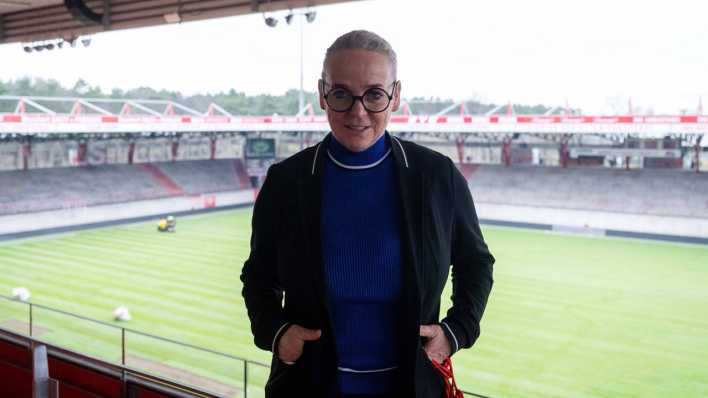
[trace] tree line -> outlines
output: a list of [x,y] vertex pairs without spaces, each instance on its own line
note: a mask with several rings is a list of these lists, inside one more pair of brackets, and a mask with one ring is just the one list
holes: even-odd
[[[54,79],[34,78],[25,77],[13,80],[0,81],[0,95],[99,98],[122,99],[143,99],[172,100],[198,111],[205,111],[213,101],[230,113],[236,115],[295,115],[298,111],[299,91],[295,89],[287,90],[283,95],[272,95],[266,94],[248,95],[235,89],[215,93],[199,94],[187,96],[179,91],[141,87],[126,89],[114,88],[108,93],[103,91],[100,86],[90,84],[81,78],[71,87],[65,87]],[[412,97],[404,100],[410,104],[410,112],[414,114],[430,115],[435,114],[449,107],[456,102],[451,99],[442,99],[438,97]],[[464,102],[468,114],[484,114],[500,105],[474,100]],[[514,114],[543,114],[551,108],[542,104],[535,105],[513,104]],[[319,107],[317,92],[305,92],[305,103],[312,103],[315,114],[322,115],[323,111]],[[14,112],[14,103],[0,100],[0,112]],[[71,104],[53,104],[52,109],[69,113]],[[459,107],[449,112],[450,114],[459,114]],[[397,113],[403,113],[403,106]],[[505,108],[498,113],[506,113]]]

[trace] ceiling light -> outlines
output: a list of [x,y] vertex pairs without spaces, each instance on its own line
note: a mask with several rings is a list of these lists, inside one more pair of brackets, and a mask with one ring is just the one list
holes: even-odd
[[285,20],[288,25],[290,25],[294,16],[295,15],[291,13],[289,14],[285,17]]
[[32,47],[28,46],[24,46],[23,49],[25,52],[30,53],[33,51]]
[[90,37],[86,37],[82,39],[81,42],[82,43],[84,47],[88,47],[91,43],[91,39]]
[[45,49],[50,50],[50,51],[54,49],[55,47],[56,46],[52,43],[49,43],[45,45]]

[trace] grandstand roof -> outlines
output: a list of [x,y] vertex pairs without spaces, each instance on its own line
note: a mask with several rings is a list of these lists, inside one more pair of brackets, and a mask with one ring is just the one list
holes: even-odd
[[62,38],[68,41],[79,36],[107,31],[161,25],[165,24],[274,11],[346,2],[355,0],[204,0],[200,1],[186,0],[21,0],[0,0],[0,43],[28,42]]

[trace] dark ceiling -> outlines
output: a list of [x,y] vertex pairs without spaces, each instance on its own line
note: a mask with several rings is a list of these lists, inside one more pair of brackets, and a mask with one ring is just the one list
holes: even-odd
[[0,43],[30,42],[60,38],[68,40],[84,35],[105,31],[125,29],[238,15],[308,7],[352,1],[357,0],[0,0]]

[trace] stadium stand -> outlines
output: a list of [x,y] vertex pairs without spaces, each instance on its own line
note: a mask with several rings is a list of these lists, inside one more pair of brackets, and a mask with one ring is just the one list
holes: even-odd
[[240,160],[205,160],[133,165],[109,165],[39,169],[32,169],[24,171],[0,171],[0,215],[24,213],[116,203],[160,198],[184,194],[196,194],[217,192],[250,188],[244,168],[235,166]]
[[[193,388],[151,375],[102,361],[49,345],[39,346],[37,340],[5,330],[0,330],[0,382],[0,396],[17,398],[51,396],[82,398],[108,397],[181,398],[216,398],[216,396]],[[59,394],[54,395],[38,394],[37,388],[41,388],[42,384],[36,383],[40,371],[48,372],[50,384]],[[34,355],[39,348],[41,355]]]
[[648,169],[636,170],[626,170],[595,168],[567,168],[551,167],[482,165],[475,168],[462,168],[476,202],[584,210],[608,211],[621,213],[708,218],[708,173],[698,173],[687,171]]
[[172,180],[187,194],[192,194],[217,192],[249,188],[247,175],[246,181],[242,181],[241,176],[241,172],[246,173],[241,166],[240,170],[235,166],[236,162],[241,163],[241,160],[196,160],[194,161],[184,161],[168,163],[160,163],[156,165],[162,172]]

